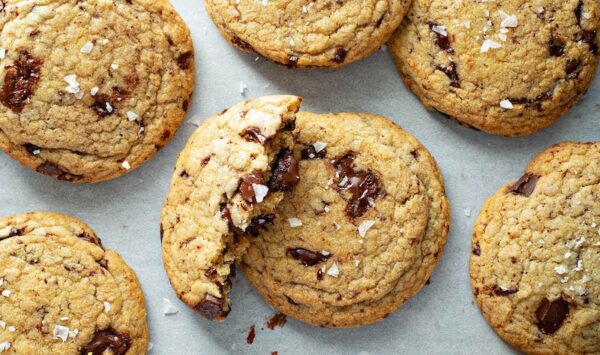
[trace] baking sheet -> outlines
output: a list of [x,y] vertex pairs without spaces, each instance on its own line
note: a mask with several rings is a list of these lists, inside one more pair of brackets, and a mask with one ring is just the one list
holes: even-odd
[[[600,140],[600,79],[596,81],[585,97],[565,118],[535,136],[516,139],[497,137],[464,128],[435,113],[427,112],[401,82],[389,54],[384,49],[362,61],[337,70],[293,70],[241,52],[231,47],[222,39],[206,14],[200,0],[173,0],[174,4],[191,28],[196,49],[197,85],[189,115],[171,143],[141,168],[124,177],[103,184],[79,186],[53,180],[25,169],[4,154],[0,154],[0,216],[35,210],[51,210],[75,216],[90,224],[102,239],[105,246],[117,250],[137,272],[145,293],[153,354],[270,354],[273,350],[283,354],[508,354],[516,352],[498,338],[485,322],[474,303],[469,284],[468,263],[472,225],[482,203],[502,185],[520,177],[527,162],[537,153],[552,144],[565,140],[588,141]],[[400,309],[378,324],[354,330],[334,330],[317,328],[289,319],[284,328],[267,329],[265,322],[275,312],[261,300],[239,273],[234,282],[233,310],[224,324],[205,321],[186,308],[173,293],[162,265],[159,235],[159,215],[178,152],[201,120],[245,98],[240,93],[241,86],[247,86],[246,97],[286,93],[301,95],[304,99],[302,110],[320,112],[366,111],[389,117],[418,138],[434,155],[443,171],[452,208],[451,232],[444,256],[429,285]],[[175,316],[163,315],[163,298],[169,299],[180,310]],[[256,338],[252,346],[245,343],[250,325],[256,325]]]

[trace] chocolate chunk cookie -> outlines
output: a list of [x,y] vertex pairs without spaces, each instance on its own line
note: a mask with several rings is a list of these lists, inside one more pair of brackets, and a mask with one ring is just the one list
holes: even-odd
[[27,167],[40,173],[71,182],[96,182],[120,176],[138,167],[166,144],[179,126],[189,106],[194,83],[194,58],[192,41],[187,27],[167,0],[74,0],[30,1],[4,0],[0,5],[0,148]]
[[600,143],[561,143],[546,150],[534,159],[519,180],[503,187],[485,203],[475,225],[470,265],[472,286],[476,301],[488,322],[503,339],[524,352],[539,354],[600,354]]
[[242,50],[255,52],[277,62],[293,67],[339,67],[368,56],[385,43],[400,24],[410,4],[410,0],[375,1],[342,0],[295,1],[273,0],[205,0],[206,10],[224,37],[231,43]]
[[193,134],[178,160],[168,195],[161,216],[161,228],[163,261],[172,285],[180,299],[208,319],[223,320],[232,308],[228,297],[231,287],[230,278],[234,270],[234,263],[246,250],[249,236],[257,235],[273,222],[273,210],[286,192],[299,183],[298,160],[292,150],[295,115],[299,108],[301,99],[294,96],[271,96],[243,102],[209,119]]
[[419,98],[426,108],[436,110],[466,125],[489,133],[508,136],[520,136],[532,134],[553,123],[574,106],[592,83],[598,65],[600,37],[600,9],[596,0],[484,1],[414,0],[405,21],[389,42],[389,48],[405,83]]
[[274,210],[272,223],[250,242],[250,246],[241,263],[245,275],[266,301],[281,312],[310,324],[326,327],[354,327],[369,324],[383,319],[418,292],[430,277],[443,252],[449,229],[449,208],[441,175],[432,156],[416,139],[385,118],[369,114],[347,113],[319,115],[301,112],[297,116],[295,155],[303,157],[299,164],[300,182]]
[[116,252],[103,249],[99,239],[87,225],[70,217],[46,212],[37,212],[0,219],[0,351],[12,354],[145,354],[148,346],[148,335],[144,298],[135,274]]

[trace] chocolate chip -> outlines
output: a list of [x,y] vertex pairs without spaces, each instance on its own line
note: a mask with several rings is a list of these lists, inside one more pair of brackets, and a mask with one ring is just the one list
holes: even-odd
[[268,225],[273,224],[274,218],[275,220],[275,215],[271,214],[262,214],[252,218],[250,223],[245,232],[252,236],[257,237],[260,233],[260,229],[266,230]]
[[575,79],[578,77],[581,70],[581,60],[577,59],[568,59],[566,64],[565,71],[566,74],[568,79]]
[[497,285],[494,285],[491,290],[494,295],[499,296],[508,296],[510,295],[518,292],[518,290],[516,287],[504,288],[501,287]]
[[178,66],[183,70],[188,70],[191,66],[192,61],[193,57],[193,53],[190,51],[183,53],[178,56],[176,61]]
[[437,64],[436,69],[446,74],[450,80],[450,86],[457,88],[461,87],[460,86],[460,80],[457,71],[457,67],[456,63],[452,62],[451,62],[449,66],[443,65],[444,64],[438,65]]
[[270,318],[267,323],[267,327],[273,331],[276,326],[283,327],[286,323],[287,319],[286,315],[281,313],[277,313]]
[[384,192],[379,179],[372,171],[356,171],[354,168],[355,155],[351,152],[333,161],[334,168],[341,185],[338,185],[341,192],[348,191],[351,193],[351,197],[348,199],[345,211],[348,216],[354,219],[363,216],[374,201],[384,195]]
[[583,4],[583,0],[580,0],[574,12],[579,26],[581,27],[582,17]]
[[537,321],[536,325],[544,334],[553,334],[560,328],[564,320],[568,317],[570,312],[569,303],[561,297],[553,301],[550,301],[546,298],[542,300],[535,312]]
[[551,35],[549,43],[549,51],[550,55],[557,57],[563,56],[565,47],[565,42],[561,39],[553,35]]
[[327,151],[324,147],[321,151],[317,152],[316,151],[315,147],[311,144],[306,147],[306,148],[302,150],[301,155],[301,159],[305,160],[320,159],[325,158]]
[[179,175],[181,178],[186,179],[190,177],[190,175],[186,172],[188,171],[183,170]]
[[211,320],[225,317],[228,313],[228,311],[224,311],[225,302],[224,299],[220,298],[207,294],[202,301],[201,301],[193,308],[197,311],[203,316],[208,319]]
[[249,203],[255,203],[255,193],[252,185],[255,184],[261,185],[265,185],[265,181],[260,172],[253,172],[242,178],[238,189],[243,199]]
[[481,249],[479,243],[475,243],[473,247],[472,252],[474,255],[479,256],[481,255]]
[[291,68],[293,68],[297,67],[299,59],[299,57],[295,55],[291,55],[288,57],[288,61],[287,66]]
[[116,355],[123,355],[128,351],[131,345],[131,340],[129,336],[125,334],[120,334],[110,327],[109,329],[96,331],[92,340],[85,346],[79,349],[81,355],[87,355],[91,354],[96,355],[102,355],[105,351],[109,349]]
[[240,133],[240,136],[246,140],[246,141],[258,143],[263,144],[265,143],[267,139],[266,138],[261,132],[260,128],[256,127],[249,127]]
[[29,102],[35,91],[40,77],[40,72],[42,64],[42,60],[36,59],[27,50],[22,50],[16,60],[12,65],[6,66],[4,82],[0,95],[0,101],[7,107],[16,113],[20,113]]
[[323,269],[319,268],[317,271],[316,277],[319,281],[323,279]]
[[231,42],[236,46],[243,50],[248,51],[254,51],[254,48],[246,42],[241,39],[237,36],[234,36],[231,38]]
[[453,48],[451,46],[448,36],[445,36],[433,30],[435,26],[439,26],[438,24],[431,22],[428,23],[430,29],[436,36],[436,43],[438,47],[447,52],[453,54],[454,52]]
[[300,180],[299,171],[299,164],[292,151],[288,148],[284,148],[278,153],[274,164],[272,168],[272,175],[268,183],[269,189],[273,191],[291,191],[292,188],[298,184]]
[[247,341],[247,344],[253,344],[255,337],[255,325],[252,325],[249,330],[246,341]]
[[538,180],[539,180],[540,176],[529,173],[524,174],[508,191],[514,194],[528,197],[534,192]]
[[301,248],[288,248],[286,254],[298,260],[305,266],[313,266],[326,261],[333,255],[331,254],[324,254],[320,252],[315,252],[307,249]]
[[91,235],[86,232],[82,232],[78,234],[77,233],[77,237],[90,243],[100,246],[102,246],[100,240],[95,238]]
[[50,162],[46,161],[36,168],[36,172],[50,176],[59,180],[70,181],[75,181],[79,180],[82,176],[75,175],[68,173],[63,170],[57,165]]
[[338,48],[335,53],[333,60],[334,62],[339,63],[343,63],[347,55],[347,51],[343,48]]

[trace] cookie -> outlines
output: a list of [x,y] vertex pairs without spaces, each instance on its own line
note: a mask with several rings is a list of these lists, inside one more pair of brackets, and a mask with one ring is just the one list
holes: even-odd
[[271,224],[257,236],[251,239],[249,248],[242,261],[243,272],[265,301],[283,313],[305,322],[321,327],[356,327],[382,320],[420,290],[428,280],[441,257],[447,239],[449,224],[449,208],[442,177],[433,157],[416,139],[385,118],[364,113],[315,114],[302,112],[297,116],[295,155],[302,157],[299,164],[300,182],[274,210]]
[[394,31],[400,24],[410,4],[410,0],[375,1],[360,1],[356,0],[334,1],[234,0],[205,0],[205,8],[224,38],[243,51],[255,52],[276,62],[293,67],[339,67],[369,56],[388,40]]
[[428,109],[436,110],[466,126],[497,135],[520,136],[532,134],[553,123],[575,105],[592,83],[598,65],[600,37],[600,11],[597,0],[590,0],[482,1],[414,0],[403,24],[393,36],[388,45],[403,80]]
[[100,240],[88,226],[70,217],[46,212],[35,212],[0,219],[0,352],[12,354],[102,354],[112,351],[111,354],[145,354],[148,346],[148,335],[144,297],[135,274],[115,251],[103,249]]
[[234,272],[234,262],[246,251],[248,235],[255,235],[270,222],[270,213],[286,192],[298,183],[298,162],[292,153],[293,142],[292,131],[301,99],[294,96],[270,96],[240,103],[205,121],[191,137],[178,159],[169,192],[161,214],[161,230],[163,262],[173,288],[181,300],[208,319],[223,320],[232,308],[228,295],[231,289],[230,279]]
[[503,339],[524,352],[538,354],[600,354],[600,143],[561,143],[546,150],[531,162],[520,179],[503,187],[485,203],[474,227],[470,267],[472,288],[478,305],[488,322]]
[[167,0],[70,0],[32,1],[4,0],[0,5],[0,148],[28,168],[58,179],[74,182],[97,182],[118,177],[138,167],[166,144],[179,126],[189,106],[194,84],[194,55],[192,42],[188,28]]

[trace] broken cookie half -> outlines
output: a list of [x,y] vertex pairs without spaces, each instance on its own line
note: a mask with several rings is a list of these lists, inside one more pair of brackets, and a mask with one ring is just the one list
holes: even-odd
[[194,133],[179,156],[168,195],[161,214],[161,233],[163,262],[172,285],[180,299],[208,319],[223,320],[231,310],[231,302],[228,297],[231,287],[230,279],[234,272],[234,264],[245,252],[250,238],[273,221],[275,208],[283,198],[284,193],[291,190],[299,182],[298,161],[293,152],[295,119],[301,103],[301,98],[294,96],[269,96],[243,102],[208,119]]

